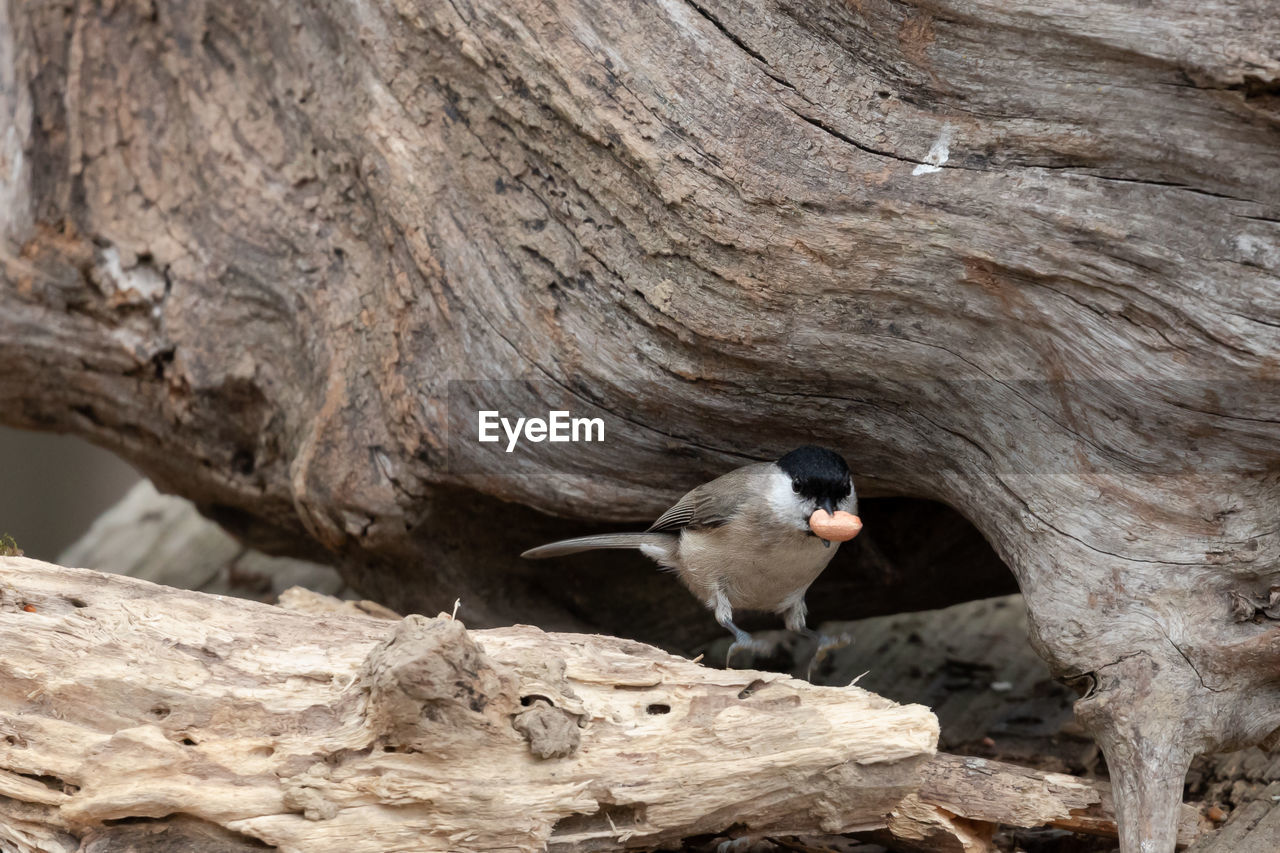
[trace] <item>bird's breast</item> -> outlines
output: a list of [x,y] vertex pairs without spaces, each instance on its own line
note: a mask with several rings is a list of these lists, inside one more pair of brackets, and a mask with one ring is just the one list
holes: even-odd
[[718,528],[684,531],[679,542],[680,573],[694,593],[704,600],[719,588],[724,590],[735,609],[775,611],[785,608],[796,593],[807,588],[824,569],[839,546],[823,547],[822,540],[801,531],[731,522]]

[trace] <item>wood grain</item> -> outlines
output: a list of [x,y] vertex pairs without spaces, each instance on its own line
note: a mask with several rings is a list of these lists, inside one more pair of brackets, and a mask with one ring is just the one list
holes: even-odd
[[224,837],[290,851],[487,850],[560,850],[649,849],[736,825],[747,833],[841,832],[884,825],[886,815],[915,785],[937,742],[937,721],[924,706],[901,706],[857,688],[825,688],[766,672],[712,670],[634,642],[599,636],[551,634],[527,626],[471,632],[446,616],[389,621],[354,612],[295,612],[250,601],[169,589],[122,576],[57,567],[22,558],[0,558],[0,640],[23,654],[7,658],[0,688],[0,838],[16,849],[71,851],[127,842],[149,821],[164,822],[197,850],[214,849]]
[[[1276,281],[1280,271],[1280,23],[1265,0],[1144,6],[1066,2],[656,2],[626,6],[596,0],[269,4],[166,0],[109,4],[0,3],[0,365],[0,419],[19,426],[76,432],[112,449],[250,541],[337,560],[362,592],[400,609],[443,610],[461,595],[489,625],[517,620],[679,637],[698,612],[666,579],[612,563],[566,565],[547,577],[516,562],[523,547],[603,523],[645,523],[687,488],[737,465],[817,440],[849,457],[862,493],[929,497],[969,518],[1014,573],[1030,607],[1033,640],[1058,675],[1085,685],[1079,715],[1100,740],[1115,778],[1124,853],[1172,850],[1184,769],[1194,753],[1258,742],[1280,727],[1280,627],[1265,612],[1237,621],[1233,601],[1265,601],[1280,581]],[[567,457],[545,442],[516,453],[447,439],[472,428],[476,401],[525,415],[556,407],[609,417],[612,438]]]

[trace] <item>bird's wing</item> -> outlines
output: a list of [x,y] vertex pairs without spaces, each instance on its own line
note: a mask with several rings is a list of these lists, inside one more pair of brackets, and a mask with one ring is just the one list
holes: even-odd
[[761,466],[752,465],[737,469],[690,491],[653,523],[647,532],[676,531],[688,528],[693,529],[721,526],[732,519],[739,511],[743,502],[750,494],[749,489],[754,469]]

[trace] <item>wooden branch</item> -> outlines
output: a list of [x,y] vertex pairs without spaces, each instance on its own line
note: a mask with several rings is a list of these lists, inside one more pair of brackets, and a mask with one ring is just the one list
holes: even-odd
[[607,637],[551,634],[526,626],[468,633],[457,620],[411,616],[396,622],[360,615],[311,615],[252,602],[168,589],[130,578],[10,558],[0,560],[0,645],[9,650],[0,691],[0,820],[8,841],[21,850],[72,850],[86,839],[137,831],[137,819],[173,821],[178,833],[261,842],[284,850],[335,851],[537,849],[576,851],[657,846],[736,825],[761,833],[841,832],[882,826],[894,805],[915,788],[938,738],[935,718],[922,706],[900,706],[860,689],[815,687],[780,675],[709,669],[637,643]]
[[[1046,772],[1002,761],[938,753],[921,770],[919,788],[896,805],[885,829],[876,836],[900,849],[946,853],[977,853],[991,849],[991,838],[998,825],[1029,828],[1051,826],[1085,834],[1116,838],[1118,834],[1112,788],[1106,780],[1082,778],[1063,773]],[[907,638],[922,623],[962,620],[975,645],[989,645],[997,638],[1010,643],[1009,629],[1025,621],[1025,609],[1017,596],[995,601],[972,602],[930,614],[907,614],[862,622],[860,627],[876,629],[858,634],[860,643],[875,645],[875,657],[894,671],[895,643],[914,648],[917,661],[938,650],[917,648]],[[370,603],[346,601],[294,587],[282,593],[280,606],[315,614],[369,612]],[[1212,826],[1195,806],[1184,803],[1178,816],[1178,847],[1186,848],[1210,830]],[[939,700],[957,695],[974,705],[976,696],[954,686],[938,693]],[[953,649],[967,638],[961,635],[949,637],[947,648]],[[1018,655],[1017,647],[999,647],[1006,659]],[[397,618],[384,609],[371,614]]]
[[[939,754],[924,769],[916,800],[939,811],[942,823],[958,820],[965,833],[975,833],[975,827],[997,824],[1029,828],[1047,825],[1078,832],[1115,838],[1117,834],[1115,809],[1109,784],[1102,780],[1088,780],[1060,773],[1047,773],[988,759]],[[1195,807],[1183,804],[1178,816],[1178,845],[1185,848],[1210,828]],[[921,812],[917,809],[889,824],[895,835],[906,835],[905,823],[912,818],[920,820]],[[931,818],[925,825],[941,822]]]

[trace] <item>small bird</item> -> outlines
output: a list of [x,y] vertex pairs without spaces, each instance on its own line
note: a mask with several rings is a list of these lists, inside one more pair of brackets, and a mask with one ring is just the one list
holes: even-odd
[[729,472],[688,492],[644,532],[610,533],[563,540],[528,550],[521,555],[535,560],[599,549],[636,549],[676,574],[734,638],[728,656],[738,649],[761,650],[758,644],[732,621],[734,610],[756,610],[782,614],[788,631],[807,632],[805,592],[837,552],[830,544],[850,540],[862,529],[850,470],[841,455],[819,446],[801,446],[773,462],[751,464]]

